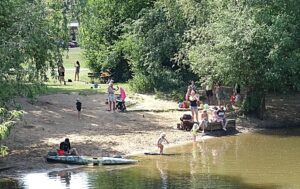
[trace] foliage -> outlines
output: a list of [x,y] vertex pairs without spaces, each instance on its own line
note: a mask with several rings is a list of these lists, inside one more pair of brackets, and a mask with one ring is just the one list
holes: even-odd
[[[0,73],[0,105],[2,113],[0,119],[1,128],[0,135],[0,140],[4,139],[13,123],[12,121],[17,117],[11,108],[10,103],[13,98],[18,95],[25,96],[33,99],[36,94],[45,89],[44,85],[39,84],[48,77],[46,75],[49,68],[54,75],[56,66],[62,63],[62,51],[67,47],[68,35],[68,28],[67,5],[59,0],[46,1],[38,0],[2,0],[0,3],[0,60],[1,64]],[[0,148],[5,150],[5,147]]]
[[204,9],[210,10],[206,20],[198,27],[194,27],[185,33],[186,42],[185,47],[181,51],[185,53],[185,63],[190,65],[193,71],[199,76],[232,85],[239,83],[244,87],[247,94],[244,109],[247,113],[263,109],[263,104],[264,92],[269,89],[284,90],[299,90],[299,74],[295,74],[299,71],[300,66],[298,61],[299,51],[299,30],[300,25],[297,21],[300,15],[299,11],[296,7],[300,5],[297,0],[288,2],[284,1],[253,1],[219,1],[207,1]]
[[181,36],[183,33],[185,27],[185,23],[176,3],[172,1],[165,2],[156,2],[153,8],[146,11],[143,16],[135,21],[133,27],[132,36],[133,43],[136,47],[132,48],[133,50],[129,55],[131,60],[130,64],[134,74],[133,77],[132,84],[137,91],[143,91],[143,85],[138,85],[139,80],[142,78],[147,88],[148,92],[157,90],[160,91],[168,91],[181,85],[180,78],[180,69],[172,59],[172,58],[180,46],[181,42]]
[[[82,18],[82,25],[81,30],[82,40],[85,50],[86,57],[90,68],[95,71],[111,71],[116,82],[117,81],[123,81],[129,79],[131,75],[128,66],[128,62],[126,58],[124,58],[123,49],[118,42],[124,32],[126,23],[130,23],[130,20],[137,18],[140,11],[142,8],[152,5],[151,1],[145,0],[132,1],[104,0],[88,0],[86,7],[85,14]],[[115,71],[121,69],[124,74],[120,77],[117,77],[121,74]]]
[[[15,120],[21,117],[22,113],[21,111],[13,110],[9,111],[8,109],[0,107],[0,141],[7,137],[11,128],[14,124],[15,123],[14,119]],[[7,147],[6,147],[1,144],[0,147],[0,156],[8,155],[7,154]]]

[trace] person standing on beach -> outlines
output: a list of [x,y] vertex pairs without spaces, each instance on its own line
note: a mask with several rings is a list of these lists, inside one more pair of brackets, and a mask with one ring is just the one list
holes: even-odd
[[79,80],[80,66],[80,65],[79,61],[76,61],[75,66],[75,76],[74,81],[76,81],[76,77],[78,82]]
[[76,101],[76,108],[78,112],[78,116],[77,116],[79,120],[81,117],[81,112],[82,102],[81,104],[79,97]]
[[197,103],[199,100],[198,96],[197,96],[195,91],[193,90],[192,90],[190,95],[189,98],[190,103],[190,107],[192,114],[192,118],[194,122],[196,118],[196,122],[198,123],[199,122],[198,117],[198,105]]
[[157,141],[157,146],[160,150],[160,153],[162,156],[164,147],[163,142],[167,142],[165,143],[169,144],[168,140],[164,137],[166,137],[166,134],[165,133],[161,133],[161,134]]
[[65,69],[63,65],[59,66],[58,71],[58,76],[59,74],[58,78],[60,83],[60,85],[63,81],[64,85],[66,85],[65,78],[64,80],[65,74]]
[[192,90],[196,91],[196,86],[194,81],[192,80],[190,85],[188,86],[187,91],[185,96],[185,100],[188,101],[189,100],[189,96],[190,96]]
[[107,88],[108,95],[108,99],[109,107],[108,111],[112,111],[111,110],[115,111],[116,102],[115,95],[115,90],[116,90],[120,89],[117,87],[117,89],[114,88],[113,84],[113,80],[112,79],[108,85],[108,90]]

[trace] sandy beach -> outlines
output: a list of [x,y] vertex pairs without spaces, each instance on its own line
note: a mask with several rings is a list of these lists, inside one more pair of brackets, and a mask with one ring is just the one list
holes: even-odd
[[[80,154],[94,157],[120,155],[127,155],[149,151],[158,151],[155,145],[158,138],[161,132],[165,132],[171,145],[181,144],[192,140],[190,133],[175,129],[176,126],[184,112],[172,111],[174,112],[163,112],[159,113],[138,111],[131,112],[130,110],[139,110],[154,109],[158,110],[176,108],[178,103],[154,99],[154,96],[140,95],[128,99],[128,104],[135,104],[124,113],[106,111],[107,107],[105,103],[106,95],[100,94],[83,96],[75,93],[69,94],[59,94],[45,95],[38,97],[34,103],[30,103],[26,98],[17,98],[17,102],[21,104],[24,110],[24,115],[22,119],[11,131],[11,135],[4,141],[4,145],[8,146],[9,150],[9,155],[1,159],[0,164],[1,167],[14,167],[6,171],[2,171],[1,174],[32,171],[50,169],[59,167],[63,168],[69,166],[60,164],[49,164],[45,161],[44,157],[49,150],[58,148],[60,143],[67,137],[70,139],[72,147],[76,148]],[[80,120],[77,119],[77,113],[75,103],[78,96],[82,102],[82,116]]]
[[[39,96],[33,103],[24,98],[19,98],[15,100],[21,105],[24,110],[24,116],[11,131],[10,136],[2,143],[9,148],[9,155],[0,159],[1,175],[14,175],[18,173],[45,170],[50,170],[56,168],[70,168],[70,165],[58,164],[50,164],[45,161],[45,156],[50,149],[54,150],[58,148],[60,143],[67,137],[70,139],[72,147],[75,147],[81,155],[97,157],[119,155],[129,155],[138,153],[158,151],[156,145],[156,141],[161,132],[165,132],[170,143],[167,147],[192,142],[192,137],[190,132],[179,130],[176,127],[180,117],[187,112],[177,111],[156,112],[150,111],[141,111],[146,109],[157,110],[173,109],[177,107],[177,103],[173,102],[155,99],[152,95],[136,95],[128,97],[127,104],[133,105],[128,108],[129,111],[124,113],[106,111],[107,107],[105,103],[106,94],[84,95],[80,95],[76,93],[69,94],[55,94]],[[248,124],[244,122],[243,127],[237,125],[239,132],[247,132],[258,125],[255,121]],[[78,121],[75,103],[78,97],[82,102],[82,117]],[[299,97],[290,98],[290,102],[295,104],[290,109],[299,122],[298,105],[293,102]],[[273,100],[268,103],[278,104],[275,106],[268,106],[270,112],[275,115],[278,110],[276,109],[280,103],[289,103],[278,99],[277,103]],[[200,133],[198,139],[202,140]],[[289,116],[291,113],[282,115]],[[283,119],[290,119],[288,116]]]

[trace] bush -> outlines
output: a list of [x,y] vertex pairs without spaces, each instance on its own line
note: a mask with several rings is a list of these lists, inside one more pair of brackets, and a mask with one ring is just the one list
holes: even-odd
[[151,78],[147,77],[144,75],[140,74],[136,74],[130,81],[129,79],[129,84],[133,91],[142,93],[153,92],[154,92],[154,84],[152,80],[151,82]]

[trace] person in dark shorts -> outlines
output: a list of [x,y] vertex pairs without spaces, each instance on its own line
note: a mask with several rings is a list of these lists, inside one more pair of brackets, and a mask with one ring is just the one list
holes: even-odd
[[76,108],[78,112],[78,119],[80,119],[80,115],[82,106],[82,102],[81,104],[79,97],[76,101]]
[[193,120],[195,123],[195,120],[196,118],[196,122],[199,123],[198,116],[198,106],[197,101],[198,103],[199,99],[198,95],[195,94],[197,93],[193,90],[192,89],[190,96],[189,95],[190,107],[191,111]]

